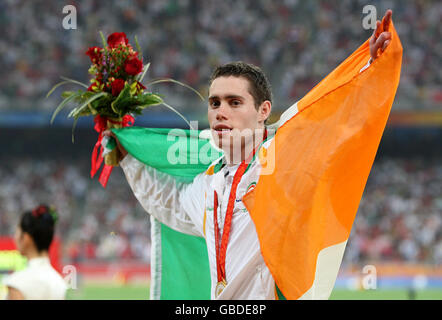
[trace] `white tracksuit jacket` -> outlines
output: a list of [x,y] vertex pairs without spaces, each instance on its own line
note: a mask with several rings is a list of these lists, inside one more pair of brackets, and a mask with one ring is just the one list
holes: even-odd
[[[206,238],[211,276],[211,297],[215,300],[215,289],[217,282],[217,271],[213,214],[214,196],[215,189],[219,197],[218,224],[222,235],[231,184],[238,165],[230,167],[225,165],[216,173],[208,174],[209,170],[196,176],[192,184],[182,184],[177,182],[171,177],[143,164],[128,154],[120,163],[129,184],[138,200],[145,210],[157,219],[171,228],[184,233],[200,236]],[[275,284],[269,270],[265,264],[262,256],[256,230],[253,222],[241,199],[258,181],[260,172],[262,167],[257,157],[244,174],[237,188],[230,235],[226,255],[226,274],[227,286],[217,299],[275,299]],[[272,138],[263,143],[262,147],[269,148]],[[219,161],[225,161],[224,157],[212,164],[209,168]]]

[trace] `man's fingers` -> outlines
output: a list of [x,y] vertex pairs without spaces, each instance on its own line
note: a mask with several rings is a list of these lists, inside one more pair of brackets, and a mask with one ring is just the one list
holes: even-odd
[[103,135],[107,135],[113,137],[115,140],[119,149],[124,153],[128,153],[127,152],[121,144],[119,140],[114,133],[110,130],[107,130],[103,132]]
[[375,28],[373,33],[372,36],[369,41],[370,47],[373,51],[374,49],[374,47],[379,35],[378,32],[380,28],[381,22],[378,20],[376,23],[376,28]]
[[115,139],[117,146],[117,147],[119,151],[119,161],[121,161],[128,153],[125,148],[121,145],[115,134],[110,130],[106,130],[104,131],[103,132],[103,136],[113,137]]
[[107,130],[103,131],[103,136],[113,137],[115,140],[118,146],[120,147],[121,145],[115,134],[110,130]]
[[375,40],[378,38],[381,33],[381,21],[377,20],[376,24],[376,28],[374,32]]
[[385,14],[382,21],[383,27],[383,31],[388,31],[389,29],[390,22],[392,15],[392,10],[388,9]]
[[383,32],[377,39],[375,43],[371,46],[371,54],[374,59],[377,57],[377,53],[380,48],[382,52],[383,52],[390,42],[391,38],[391,33],[389,32]]
[[110,130],[105,130],[104,132],[103,130],[103,135],[106,136],[108,136],[116,138],[115,134]]
[[391,40],[391,33],[389,32],[383,32],[376,41],[375,47],[376,53],[378,49],[382,48],[382,52],[386,47],[385,43],[390,40]]
[[388,9],[383,17],[382,21],[376,20],[376,27],[374,31],[372,36],[369,41],[370,47],[370,53],[373,59],[376,59],[378,55],[378,51],[380,48],[382,53],[391,42],[391,34],[392,33],[388,32],[391,19],[392,15],[392,10]]
[[381,48],[385,41],[385,37],[383,33],[381,33],[381,34],[378,39],[377,39],[375,44],[374,47],[376,51],[376,52]]
[[388,41],[385,41],[383,45],[381,51],[382,49],[382,52],[385,50],[390,43],[390,40],[386,40]]
[[377,32],[378,26],[378,22],[381,23],[378,21],[377,20],[376,26],[370,39],[370,44],[374,44],[377,38],[376,34]]

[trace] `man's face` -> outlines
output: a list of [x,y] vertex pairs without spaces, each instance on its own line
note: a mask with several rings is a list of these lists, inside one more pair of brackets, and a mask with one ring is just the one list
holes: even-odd
[[210,87],[209,93],[208,119],[212,134],[216,144],[225,151],[231,151],[233,141],[237,141],[242,138],[242,147],[245,141],[249,140],[257,129],[264,129],[264,121],[266,117],[260,111],[261,107],[257,110],[255,106],[254,98],[249,91],[249,81],[243,77],[225,76],[214,79]]

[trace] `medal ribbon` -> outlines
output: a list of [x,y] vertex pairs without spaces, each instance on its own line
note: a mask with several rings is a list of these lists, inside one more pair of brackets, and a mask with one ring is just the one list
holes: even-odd
[[[234,208],[236,196],[236,191],[240,181],[245,172],[248,165],[249,160],[252,159],[259,147],[259,145],[252,153],[247,160],[242,161],[234,176],[229,196],[224,225],[223,232],[220,245],[219,237],[218,214],[218,196],[216,191],[214,191],[214,226],[217,267],[217,274],[218,282],[226,281],[226,277],[225,264],[227,247],[229,239]],[[267,130],[265,130],[264,137],[264,141],[267,136]]]

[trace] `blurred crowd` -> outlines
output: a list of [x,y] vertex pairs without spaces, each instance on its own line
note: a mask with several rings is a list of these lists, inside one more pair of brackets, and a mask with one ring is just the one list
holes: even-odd
[[[205,94],[209,77],[214,66],[231,61],[241,60],[261,66],[268,75],[273,86],[276,110],[283,110],[306,93],[371,36],[373,30],[364,30],[362,26],[362,9],[366,4],[376,5],[379,20],[387,8],[393,9],[393,20],[404,47],[403,66],[400,85],[394,107],[398,109],[434,109],[442,105],[441,30],[442,2],[435,0],[400,1],[356,0],[309,1],[293,0],[269,1],[265,0],[223,1],[181,0],[117,1],[70,1],[77,8],[77,30],[66,30],[62,28],[64,2],[43,0],[25,1],[4,0],[0,2],[0,25],[5,31],[0,39],[0,67],[5,76],[0,77],[0,110],[41,110],[52,111],[60,101],[58,93],[46,100],[45,95],[62,75],[88,83],[89,59],[84,53],[89,46],[100,45],[99,29],[106,34],[124,31],[133,45],[137,34],[146,61],[153,63],[146,78],[170,77],[188,84]],[[167,95],[167,100],[183,110],[195,108],[198,99],[181,87],[159,84],[149,89]]]
[[370,263],[378,261],[387,262],[395,261],[418,262],[426,262],[441,265],[442,259],[442,161],[438,160],[430,160],[422,159],[386,159],[375,163],[370,174],[355,220],[345,253],[344,262],[353,263]]
[[[107,188],[103,189],[96,179],[92,180],[88,174],[88,162],[84,161],[79,165],[70,164],[65,160],[21,160],[17,158],[3,161],[0,170],[0,235],[12,235],[21,213],[34,207],[41,202],[47,202],[56,206],[59,214],[57,233],[63,244],[63,257],[69,262],[94,261],[137,260],[150,263],[150,226],[149,217],[134,197],[121,170],[117,169],[112,172]],[[405,159],[396,159],[389,158],[376,161],[370,174],[345,252],[344,263],[373,263],[377,261],[388,262],[421,262],[440,265],[442,261],[442,166],[441,160]]]
[[121,170],[114,169],[106,189],[102,188],[97,179],[91,180],[88,171],[89,162],[83,160],[82,165],[68,164],[66,160],[20,160],[16,158],[3,161],[0,170],[0,235],[7,236],[12,236],[19,219],[20,214],[33,208],[40,203],[47,203],[55,206],[59,217],[56,228],[56,234],[60,239],[63,245],[63,258],[75,263],[86,260],[97,260],[110,261],[116,259],[150,261],[150,223],[147,215],[139,205],[126,182]]

